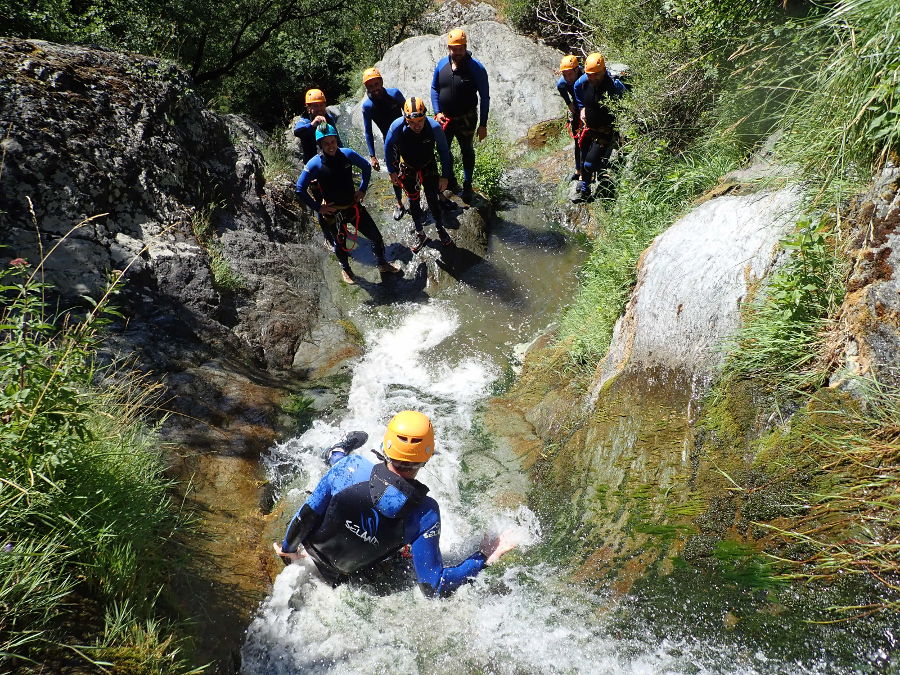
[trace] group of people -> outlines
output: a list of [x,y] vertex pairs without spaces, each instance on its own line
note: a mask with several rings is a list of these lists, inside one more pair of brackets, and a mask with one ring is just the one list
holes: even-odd
[[615,146],[617,134],[614,128],[615,117],[606,104],[609,100],[622,95],[627,88],[619,77],[615,77],[607,70],[604,56],[598,52],[589,54],[581,68],[577,56],[571,55],[563,56],[559,68],[561,75],[557,83],[557,89],[570,111],[568,126],[575,142],[574,147],[575,172],[571,179],[578,181],[575,196],[576,201],[588,201],[592,194],[591,187],[595,178],[608,167],[611,154]]
[[[449,246],[453,243],[443,224],[441,194],[454,184],[449,144],[455,138],[459,144],[463,161],[462,199],[471,201],[474,158],[473,138],[486,138],[489,97],[486,71],[467,49],[467,35],[457,28],[448,34],[448,56],[438,63],[433,76],[431,102],[435,117],[429,118],[422,98],[406,98],[398,89],[385,87],[380,71],[371,67],[362,74],[367,94],[362,108],[369,160],[343,145],[319,89],[306,92],[306,110],[293,130],[301,143],[306,165],[295,186],[299,197],[318,214],[323,233],[341,263],[344,281],[354,283],[348,260],[348,239],[363,234],[371,240],[381,273],[401,273],[386,260],[383,238],[362,203],[373,169],[380,170],[372,133],[373,121],[384,137],[384,164],[395,190],[394,218],[399,221],[407,210],[402,201],[405,193],[414,225],[413,253],[427,243],[420,194],[423,189],[442,245]],[[435,453],[435,435],[430,418],[418,411],[402,411],[389,420],[375,463],[353,452],[367,441],[366,433],[354,432],[322,453],[330,469],[291,520],[282,542],[273,546],[286,564],[309,556],[323,578],[335,585],[371,571],[381,562],[403,556],[409,558],[419,584],[426,596],[446,596],[516,546],[511,531],[484,539],[479,549],[455,566],[444,567],[439,545],[441,512],[425,486],[415,478]],[[589,200],[594,178],[607,167],[615,143],[614,116],[606,104],[626,91],[622,81],[608,72],[602,53],[591,53],[581,67],[576,55],[562,58],[557,89],[571,112],[569,124],[575,143],[575,175],[579,198]],[[357,188],[352,168],[358,167],[362,176]]]
[[[474,137],[486,138],[490,99],[487,74],[484,66],[472,57],[464,30],[454,29],[447,36],[448,55],[434,69],[430,100],[435,117],[428,118],[425,101],[418,97],[405,97],[398,89],[385,87],[381,73],[374,67],[365,70],[362,79],[367,93],[362,108],[369,161],[343,144],[337,132],[334,118],[327,112],[325,94],[319,89],[309,89],[305,96],[306,109],[294,126],[294,135],[300,140],[305,166],[295,186],[300,200],[318,214],[320,226],[326,241],[340,262],[344,283],[355,283],[348,256],[360,233],[371,240],[380,273],[389,275],[398,274],[402,271],[386,260],[383,237],[363,204],[372,170],[381,170],[375,151],[372,122],[380,129],[384,143],[384,164],[394,188],[396,205],[392,216],[399,221],[408,210],[414,223],[411,251],[415,254],[429,242],[425,230],[426,215],[420,202],[423,190],[441,245],[448,247],[455,245],[444,224],[446,212],[456,207],[446,194],[447,189],[459,193],[463,202],[470,204],[473,198],[472,183],[475,162]],[[463,180],[461,188],[455,181],[450,145],[456,139],[462,156]],[[361,178],[358,187],[353,174],[353,166],[360,169]],[[404,192],[409,205],[407,210],[403,202]]]

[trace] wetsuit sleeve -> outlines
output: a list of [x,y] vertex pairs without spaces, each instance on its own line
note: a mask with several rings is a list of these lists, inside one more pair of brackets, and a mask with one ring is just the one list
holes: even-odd
[[393,122],[384,141],[385,167],[389,173],[395,173],[397,170],[396,162],[398,157],[397,144],[399,135],[402,129],[402,122],[399,124]]
[[479,96],[480,126],[487,126],[490,103],[489,82],[487,72],[483,65],[479,62],[473,59],[473,73],[475,82]]
[[441,176],[448,179],[452,177],[452,160],[448,143],[444,132],[440,124],[433,120],[428,119],[429,123],[432,127],[441,165]]
[[331,498],[332,492],[332,483],[333,471],[329,470],[289,523],[282,545],[282,550],[286,552],[294,552],[317,526],[321,523]]
[[294,127],[293,133],[295,137],[301,137],[303,130],[311,127],[311,121],[301,116]]
[[370,157],[375,155],[374,141],[372,129],[372,99],[366,98],[362,105],[362,112],[364,135],[368,151]]
[[302,202],[315,212],[318,212],[320,206],[312,197],[309,193],[308,188],[310,184],[316,177],[318,173],[318,166],[314,157],[305,167],[298,178],[295,190]]
[[574,96],[576,105],[578,108],[580,110],[584,108],[583,94],[583,90],[586,81],[585,76],[583,76],[577,80],[574,86]]
[[442,59],[435,68],[432,81],[431,90],[431,98],[433,114],[437,114],[440,112],[439,95],[439,72],[444,63],[444,59]]
[[475,578],[485,565],[486,557],[479,551],[454,567],[444,567],[439,545],[440,533],[440,515],[436,502],[420,519],[420,534],[412,541],[411,548],[413,564],[419,585],[425,595],[429,597],[446,597],[462,585]]
[[351,149],[340,148],[350,162],[361,170],[361,180],[359,190],[364,192],[367,191],[371,176],[372,168],[368,161],[360,155]]
[[570,106],[572,103],[565,80],[564,78],[560,78],[557,82],[557,89],[567,106]]
[[401,112],[405,102],[405,98],[403,94],[399,89],[395,89],[394,92],[393,99],[397,102],[401,109]]
[[617,77],[613,77],[608,74],[612,80],[613,86],[614,91],[616,96],[620,96],[626,92],[627,88],[625,84]]

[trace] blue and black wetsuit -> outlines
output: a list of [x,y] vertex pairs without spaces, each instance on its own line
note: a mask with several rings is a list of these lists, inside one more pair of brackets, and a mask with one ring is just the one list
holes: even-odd
[[606,168],[615,142],[614,115],[607,106],[608,100],[622,95],[626,90],[625,85],[607,71],[604,78],[598,83],[591,82],[587,73],[583,74],[574,84],[574,97],[580,112],[583,108],[585,112],[585,130],[582,136],[581,144],[583,163],[583,172],[582,179],[589,184],[595,172]]
[[[388,172],[397,173],[409,200],[411,214],[417,233],[422,231],[424,220],[424,213],[421,207],[420,185],[424,189],[427,202],[438,227],[442,227],[442,208],[437,194],[439,177],[449,178],[452,174],[452,161],[447,139],[439,123],[427,117],[422,130],[417,133],[407,124],[405,119],[401,117],[392,124],[385,139],[385,162]],[[434,152],[437,151],[440,161],[441,169],[439,174]]]
[[483,65],[466,52],[466,58],[454,69],[449,55],[443,58],[437,65],[433,74],[431,99],[434,113],[442,113],[451,119],[445,130],[449,146],[456,137],[462,154],[464,183],[471,184],[474,171],[475,154],[473,144],[473,139],[477,126],[487,126],[490,101],[488,75]]
[[[383,141],[387,139],[387,134],[391,124],[403,115],[402,110],[405,99],[401,91],[396,88],[384,88],[382,95],[374,99],[368,93],[362,105],[362,110],[364,134],[370,158],[376,156],[372,128],[372,122],[376,124],[381,132]],[[401,188],[393,185],[397,202],[401,203]]]
[[302,544],[326,579],[338,583],[396,554],[407,544],[411,545],[412,561],[418,583],[426,595],[444,597],[475,577],[485,565],[486,557],[479,551],[454,567],[444,567],[439,545],[441,519],[437,502],[427,495],[428,488],[417,481],[405,479],[390,471],[384,463],[375,464],[358,455],[349,455],[334,464],[290,522],[282,546],[283,551],[294,552]]
[[[318,154],[318,146],[315,139],[315,129],[312,124],[312,120],[316,116],[310,116],[310,112],[303,112],[293,128],[293,135],[300,140],[304,163],[308,162]],[[336,120],[331,114],[326,112],[324,117],[328,124],[336,128]],[[343,148],[343,143],[338,135],[338,145]]]
[[[323,153],[317,154],[308,161],[296,184],[297,196],[317,214],[322,203],[337,206],[339,211],[330,216],[319,216],[319,223],[326,240],[332,247],[343,269],[349,271],[349,260],[346,242],[347,231],[337,221],[347,219],[357,227],[359,232],[371,240],[377,264],[385,263],[385,245],[381,234],[365,207],[355,201],[356,188],[353,167],[359,168],[362,175],[359,190],[367,191],[372,170],[370,163],[350,148],[339,148],[333,157]],[[312,181],[317,181],[322,198],[317,201],[308,189]]]
[[[579,134],[581,123],[575,98],[574,88],[577,78],[570,83],[566,81],[565,77],[561,76],[557,81],[556,86],[558,91],[569,109],[575,106],[576,112],[571,116],[570,123],[571,132],[576,141],[574,146],[575,172],[580,174],[582,169],[581,152]],[[579,78],[583,75],[583,71],[579,66],[578,71]]]

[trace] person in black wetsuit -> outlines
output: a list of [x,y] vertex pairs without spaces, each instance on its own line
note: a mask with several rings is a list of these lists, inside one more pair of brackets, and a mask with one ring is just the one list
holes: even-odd
[[560,71],[561,75],[556,84],[557,89],[570,111],[570,116],[568,122],[571,134],[575,140],[574,151],[575,171],[570,180],[580,180],[582,167],[580,145],[578,141],[581,124],[579,109],[575,100],[574,87],[575,83],[584,74],[575,55],[567,55],[562,58],[560,65]]
[[[364,71],[362,79],[367,95],[362,104],[363,130],[369,154],[369,160],[373,170],[379,171],[380,167],[375,151],[372,129],[372,122],[376,124],[385,140],[391,124],[402,116],[402,109],[405,99],[401,91],[396,88],[384,88],[381,72],[376,68],[372,67]],[[400,220],[406,211],[402,201],[402,190],[400,186],[393,185],[397,205],[393,213],[394,220]]]
[[[318,154],[318,146],[315,136],[316,130],[324,123],[336,128],[336,119],[326,110],[326,99],[324,93],[319,89],[309,89],[305,95],[305,102],[306,108],[294,126],[293,135],[300,140],[304,163],[308,162]],[[338,135],[337,139],[339,148],[344,146]]]
[[495,538],[485,537],[480,548],[457,566],[444,567],[439,544],[441,521],[438,503],[427,495],[428,488],[415,479],[418,472],[434,454],[434,432],[429,418],[421,412],[403,410],[389,421],[383,440],[383,462],[376,464],[358,455],[348,455],[346,451],[365,442],[366,434],[356,431],[326,454],[330,469],[289,523],[283,541],[273,547],[286,563],[305,557],[301,547],[313,561],[322,576],[334,585],[344,582],[399,553],[408,546],[419,587],[427,597],[445,597],[477,575],[485,567],[515,547],[513,532],[508,531]]
[[[421,206],[420,188],[424,189],[427,202],[434,218],[441,245],[452,246],[453,242],[443,224],[443,210],[438,194],[446,189],[452,170],[452,162],[446,137],[437,121],[427,118],[425,105],[421,98],[412,97],[405,102],[403,116],[391,125],[385,141],[385,163],[391,180],[394,185],[402,186],[409,200],[410,212],[414,222],[415,240],[410,249],[416,254],[428,241],[423,229],[425,216]],[[441,169],[439,174],[435,156],[436,149],[440,159]]]
[[445,131],[449,146],[456,137],[461,151],[463,167],[463,187],[461,196],[464,203],[471,204],[475,156],[473,138],[476,133],[480,142],[487,137],[487,124],[490,102],[488,77],[485,67],[474,58],[467,49],[467,35],[460,29],[453,29],[448,34],[448,55],[438,63],[433,73],[431,97],[435,118]]
[[625,85],[607,71],[603,55],[598,52],[590,54],[585,61],[585,73],[574,84],[574,93],[580,116],[584,128],[581,133],[582,178],[578,185],[578,198],[587,201],[591,195],[590,187],[595,175],[607,168],[617,135],[614,127],[615,117],[606,105],[609,99],[620,96],[626,91]]
[[[372,167],[360,155],[351,149],[338,147],[338,136],[333,126],[325,125],[316,130],[316,140],[322,151],[308,161],[296,184],[296,193],[303,202],[319,215],[319,222],[324,236],[341,264],[343,281],[351,285],[355,283],[349,263],[349,251],[355,243],[357,234],[362,234],[371,240],[379,271],[383,274],[399,274],[403,272],[386,261],[384,241],[380,232],[368,212],[362,204],[371,175]],[[309,185],[316,180],[322,198],[317,199],[310,193]],[[357,191],[353,174],[354,166],[360,169],[362,177]],[[353,238],[349,245],[348,238]]]

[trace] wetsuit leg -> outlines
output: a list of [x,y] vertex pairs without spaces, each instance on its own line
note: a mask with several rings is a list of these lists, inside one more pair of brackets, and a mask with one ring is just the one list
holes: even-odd
[[611,134],[603,134],[595,132],[588,132],[585,137],[586,141],[590,139],[584,148],[583,159],[583,180],[590,182],[593,178],[594,174],[605,171],[609,165],[609,161],[613,147]]
[[[385,255],[385,245],[381,234],[373,219],[364,206],[358,204],[360,219],[358,224],[359,232],[371,241],[376,260],[379,265],[386,262]],[[348,215],[354,214],[352,209],[348,211]]]
[[341,266],[345,271],[350,271],[348,253],[345,249],[346,245],[346,234],[343,229],[336,226],[336,222],[334,218],[320,218],[320,225],[328,241],[333,242],[333,248]]
[[[574,144],[574,150],[575,172],[581,175],[582,169],[582,154],[580,144],[576,141]],[[574,117],[571,123],[572,134],[576,136],[576,140],[581,127],[581,122],[578,117]]]
[[463,183],[471,185],[474,172],[475,158],[475,152],[473,142],[474,135],[459,133],[457,137],[461,152],[463,169]]
[[421,192],[418,177],[418,171],[405,165],[401,165],[399,175],[402,186],[409,200],[409,212],[412,217],[416,231],[421,232],[423,227],[424,215],[421,205]]
[[431,211],[438,229],[443,226],[443,208],[438,193],[438,188],[439,176],[437,170],[436,164],[432,163],[422,169],[422,185],[428,205]]

